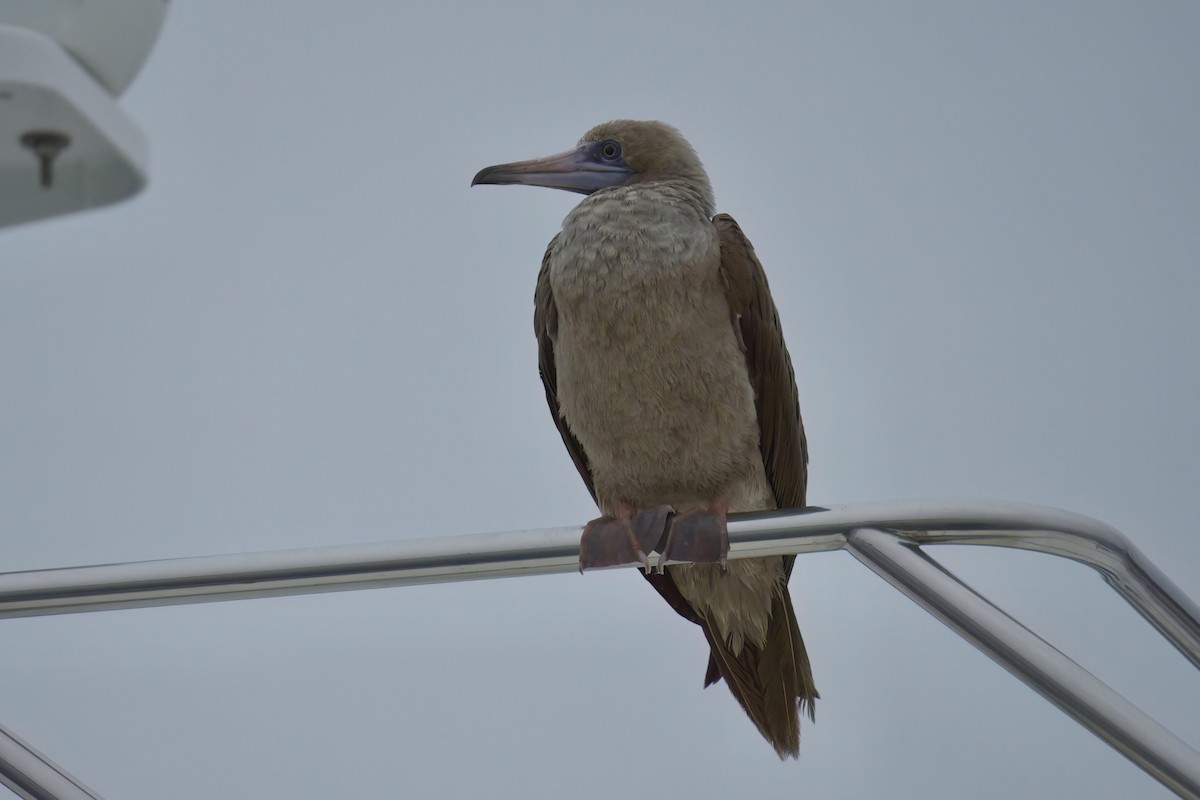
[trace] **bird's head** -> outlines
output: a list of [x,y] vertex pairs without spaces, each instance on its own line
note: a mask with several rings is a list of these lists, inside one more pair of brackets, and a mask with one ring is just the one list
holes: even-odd
[[617,120],[598,125],[587,132],[573,149],[548,157],[491,166],[478,171],[471,184],[521,184],[548,187],[588,194],[607,188],[654,181],[678,181],[688,183],[701,194],[707,205],[711,206],[711,189],[706,172],[691,145],[675,128],[658,121]]

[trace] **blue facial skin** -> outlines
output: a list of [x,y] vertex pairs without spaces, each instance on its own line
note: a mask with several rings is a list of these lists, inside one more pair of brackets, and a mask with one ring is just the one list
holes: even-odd
[[522,184],[561,189],[588,195],[601,189],[619,185],[627,181],[635,172],[622,159],[620,144],[614,140],[587,142],[570,151],[545,158],[492,166],[478,171],[471,184]]

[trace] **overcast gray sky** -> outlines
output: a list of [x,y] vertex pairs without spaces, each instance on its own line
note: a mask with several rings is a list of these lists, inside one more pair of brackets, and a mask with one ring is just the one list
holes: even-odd
[[[1191,2],[715,4],[401,3],[173,2],[158,46],[122,102],[151,141],[151,186],[135,200],[106,210],[0,231],[0,569],[9,570],[583,523],[595,513],[544,406],[531,327],[533,284],[543,249],[576,197],[548,190],[467,186],[480,166],[565,150],[591,125],[615,117],[662,118],[684,131],[709,167],[720,209],[737,217],[767,267],[795,363],[812,456],[809,498],[816,505],[908,497],[988,497],[1062,506],[1120,527],[1191,596],[1200,598],[1200,547],[1194,502],[1200,482],[1200,47],[1200,6]],[[1167,797],[1167,792],[842,552],[800,558],[791,585],[823,698],[798,762],[780,763],[723,687],[701,691],[706,644],[632,572],[544,577],[1,622],[0,720],[111,800],[234,797],[788,797],[854,798]],[[1193,744],[1200,744],[1200,676],[1087,569],[1049,558],[995,551],[938,550],[932,554]]]

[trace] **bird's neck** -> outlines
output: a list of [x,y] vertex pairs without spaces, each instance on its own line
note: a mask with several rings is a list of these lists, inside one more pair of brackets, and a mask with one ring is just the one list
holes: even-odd
[[[596,314],[609,315],[631,303],[652,307],[661,303],[663,293],[674,295],[697,282],[692,273],[713,274],[719,257],[719,245],[703,199],[689,183],[663,182],[624,186],[595,193],[578,204],[565,220],[553,253],[550,267],[551,279],[560,313],[566,317],[597,303]],[[626,298],[614,304],[613,297]]]
[[711,184],[706,174],[701,170],[695,173],[681,176],[659,177],[652,175],[639,176],[620,188],[651,187],[660,189],[664,194],[685,202],[696,205],[705,217],[710,219],[715,213],[715,201]]
[[711,190],[707,183],[674,178],[657,180],[641,180],[610,188],[600,190],[584,198],[568,215],[564,221],[564,229],[583,222],[592,225],[616,222],[636,224],[638,216],[650,215],[656,217],[662,215],[708,222],[715,213]]

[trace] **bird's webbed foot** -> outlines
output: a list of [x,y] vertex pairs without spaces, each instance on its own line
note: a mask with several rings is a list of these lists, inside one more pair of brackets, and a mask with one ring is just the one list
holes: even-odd
[[697,509],[672,517],[658,563],[658,571],[662,573],[666,565],[674,563],[716,563],[724,567],[728,555],[729,545],[727,526],[728,502],[719,501],[709,510]]
[[605,516],[590,521],[584,529],[580,544],[580,570],[639,565],[648,573],[651,569],[649,555],[661,541],[673,508],[665,505],[636,513],[632,507],[623,505],[617,517]]

